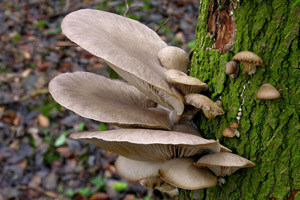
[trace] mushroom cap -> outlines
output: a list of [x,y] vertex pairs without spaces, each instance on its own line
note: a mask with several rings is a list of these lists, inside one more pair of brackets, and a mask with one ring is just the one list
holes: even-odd
[[176,190],[176,187],[167,183],[160,178],[158,177],[155,177],[151,178],[147,178],[140,181],[140,184],[149,189],[157,189],[161,191],[162,192],[166,192],[168,193],[172,191],[172,193],[175,188]]
[[218,176],[224,176],[233,174],[235,171],[241,168],[252,167],[256,166],[255,165],[254,163],[238,155],[232,153],[226,152],[218,152],[220,153],[208,154],[200,158],[195,164],[196,166],[203,167],[207,167],[211,170]]
[[183,112],[184,106],[182,100],[175,94],[171,90],[168,84],[164,72],[167,70],[161,66],[157,57],[158,52],[163,48],[167,46],[155,32],[137,21],[103,11],[88,9],[82,9],[69,14],[62,20],[62,31],[68,38],[92,54],[101,58],[109,65],[130,84],[134,86],[151,99],[156,102],[171,110],[175,109],[179,115]]
[[239,124],[236,122],[231,122],[229,125],[230,128],[233,129],[238,129],[239,128]]
[[263,84],[259,89],[257,93],[257,99],[262,100],[271,100],[280,98],[280,94],[276,88],[270,84],[266,83],[267,84]]
[[178,158],[170,160],[169,160],[164,163],[163,164],[159,170],[159,177],[168,183],[177,187],[185,189],[194,190],[211,187],[214,187],[217,183],[217,178],[209,171],[205,169],[201,168],[199,168],[193,165],[194,160],[190,158]]
[[237,62],[233,61],[229,61],[231,62],[227,62],[226,67],[226,71],[225,69],[226,74],[234,74],[236,72],[237,68]]
[[228,127],[227,126],[224,130],[223,128],[222,135],[225,137],[234,137],[235,135],[235,131]]
[[156,104],[139,91],[136,88],[118,80],[113,80],[94,74],[86,72],[76,72],[74,73],[65,73],[55,77],[49,84],[49,91],[53,97],[58,103],[67,108],[84,117],[103,122],[129,127],[141,127],[163,129],[171,129],[171,123],[169,117],[169,112],[163,109],[155,108]]
[[81,140],[100,147],[114,153],[133,160],[148,161],[164,161],[176,157],[187,157],[203,153],[216,152],[220,152],[220,145],[218,141],[205,139],[197,136],[178,132],[146,129],[118,129],[116,130],[104,131],[86,132],[74,133],[70,135],[71,138]]
[[242,62],[245,67],[243,71],[243,74],[248,73],[250,75],[254,74],[256,71],[256,66],[262,66],[263,64],[263,62],[260,57],[252,52],[248,51],[242,51],[244,52],[240,52],[233,57],[233,60],[236,61]]
[[248,51],[244,51],[237,53],[233,58],[232,57],[233,61],[237,61],[242,62],[255,64],[257,66],[262,66],[263,64],[263,62],[259,56],[252,52]]
[[153,177],[157,177],[158,175],[158,171],[163,162],[140,161],[133,160],[120,156],[116,160],[115,164],[116,170],[119,175],[123,178],[132,181],[136,181],[147,178]]
[[212,100],[205,96],[200,94],[186,94],[185,97],[186,103],[192,105],[197,108],[202,109],[204,113],[207,118],[213,118],[217,116],[218,115],[223,115],[224,113],[225,112],[212,101]]
[[190,62],[188,54],[182,49],[172,46],[168,46],[166,47],[161,49],[158,53],[158,57],[161,64],[164,68],[169,69],[175,69],[185,73],[187,73],[189,68]]
[[165,73],[167,80],[170,84],[172,84],[181,89],[181,91],[185,94],[194,93],[198,93],[202,91],[204,91],[208,89],[208,87],[206,83],[204,83],[198,79],[187,75],[179,70],[171,69],[165,72]]

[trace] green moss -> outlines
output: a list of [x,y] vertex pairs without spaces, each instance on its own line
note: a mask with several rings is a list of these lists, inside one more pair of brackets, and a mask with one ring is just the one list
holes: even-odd
[[[210,85],[207,95],[214,100],[222,99],[225,115],[214,119],[206,119],[202,113],[196,114],[195,123],[206,138],[219,139],[221,143],[230,148],[236,153],[256,163],[256,167],[249,169],[241,169],[227,179],[227,183],[223,186],[200,190],[200,199],[260,199],[286,199],[290,196],[292,191],[300,189],[300,126],[299,122],[300,108],[300,46],[299,42],[300,32],[300,1],[283,1],[279,0],[261,1],[242,1],[238,3],[235,13],[235,20],[237,29],[233,52],[223,55],[212,49],[213,39],[207,32],[207,20],[209,4],[209,0],[203,0],[200,7],[195,45],[191,52],[192,62],[191,75],[196,77]],[[233,54],[244,50],[253,51],[263,59],[264,66],[258,67],[256,74],[251,77],[241,74],[234,80],[225,74],[225,63],[233,58]],[[243,95],[245,103],[242,107],[242,116],[239,129],[241,138],[222,138],[221,131],[231,122],[236,120],[238,109],[242,102],[241,95],[244,86],[250,79],[250,84],[247,85]],[[281,90],[281,98],[277,100],[263,101],[256,99],[256,92],[263,83],[269,83]],[[181,189],[180,199],[189,199],[190,192]],[[243,70],[244,66],[241,64],[239,69]],[[298,199],[300,195],[296,194]]]

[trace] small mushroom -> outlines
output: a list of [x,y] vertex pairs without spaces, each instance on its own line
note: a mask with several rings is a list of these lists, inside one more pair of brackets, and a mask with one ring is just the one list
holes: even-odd
[[201,168],[199,168],[193,165],[194,159],[188,158],[178,158],[176,159],[169,160],[165,162],[164,162],[162,166],[160,168],[158,173],[159,173],[160,178],[170,184],[180,188],[191,190],[197,190],[199,189],[212,187],[216,186],[217,182],[217,178],[212,173],[205,169]]
[[169,46],[162,49],[158,52],[158,57],[161,64],[164,68],[169,69],[175,69],[185,73],[187,73],[189,68],[190,62],[188,54],[183,50],[177,47],[171,46]]
[[222,102],[219,100],[218,100],[215,102],[218,107],[222,108]]
[[240,137],[240,133],[236,130],[231,129],[233,128],[227,127],[222,131],[222,135],[225,137],[232,137],[237,136],[235,137]]
[[234,61],[242,62],[245,67],[244,71],[250,75],[254,74],[256,71],[256,66],[262,66],[263,64],[263,62],[259,56],[252,52],[248,51],[238,52],[233,58],[233,62]]
[[158,177],[152,177],[154,178],[149,178],[141,180],[140,183],[140,184],[146,188],[151,189],[156,189],[162,192],[168,193],[169,194],[173,196],[179,195],[178,194],[178,189],[174,186],[167,183],[160,178]]
[[232,153],[226,152],[218,152],[220,153],[208,154],[200,158],[195,164],[196,166],[201,167],[207,167],[212,171],[213,171],[216,176],[224,176],[228,175],[229,176],[239,169],[242,168],[250,167],[254,167],[255,165],[254,163],[238,155]]
[[231,61],[227,63],[226,66],[226,74],[232,75],[231,76],[232,78],[236,78],[239,71],[238,65],[237,62],[233,61]]
[[132,181],[136,181],[147,178],[153,177],[157,177],[158,175],[158,171],[163,162],[140,161],[128,159],[122,156],[119,156],[116,161],[115,165],[117,173],[123,178]]
[[187,94],[189,95],[185,95],[186,103],[187,103],[194,106],[195,107],[203,110],[204,114],[207,118],[213,119],[214,118],[218,115],[223,115],[224,113],[225,112],[212,101],[212,100],[205,96],[200,94]]
[[280,94],[276,88],[270,84],[266,83],[267,84],[263,84],[259,89],[256,96],[257,96],[257,99],[262,100],[272,100],[280,98]]
[[76,139],[84,141],[107,150],[118,155],[134,160],[143,161],[159,161],[157,162],[168,160],[175,157],[188,157],[207,152],[220,152],[220,145],[218,141],[205,139],[194,135],[172,131],[168,131],[145,129],[118,129],[114,130],[104,131],[87,132],[73,133],[69,136],[73,139]]
[[179,88],[184,94],[195,93],[199,93],[199,92],[207,90],[208,88],[207,84],[203,82],[196,78],[189,76],[182,72],[174,69],[171,69],[166,72],[165,73],[168,83],[169,83]]

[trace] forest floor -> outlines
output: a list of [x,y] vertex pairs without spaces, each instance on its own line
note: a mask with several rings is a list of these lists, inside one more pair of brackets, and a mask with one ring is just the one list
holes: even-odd
[[[87,71],[107,76],[114,77],[115,75],[101,60],[93,56],[79,47],[74,45],[61,33],[60,24],[64,16],[73,11],[84,8],[90,8],[103,10],[123,15],[126,9],[125,1],[93,0],[72,1],[68,0],[28,0],[24,1],[16,0],[1,0],[0,5],[0,47],[1,51],[0,60],[0,190],[0,199],[86,199],[95,200],[118,199],[128,200],[141,199],[168,199],[169,197],[157,191],[148,191],[136,182],[129,182],[119,177],[115,172],[114,163],[116,156],[102,149],[77,141],[68,139],[69,133],[87,130],[104,130],[114,128],[103,123],[83,118],[57,104],[48,93],[48,83],[55,76],[63,72]],[[170,45],[181,47],[187,51],[193,46],[198,13],[199,0],[178,0],[174,1],[160,0],[153,1],[147,0],[128,1],[130,8],[125,16],[140,21],[159,33],[162,39]]]

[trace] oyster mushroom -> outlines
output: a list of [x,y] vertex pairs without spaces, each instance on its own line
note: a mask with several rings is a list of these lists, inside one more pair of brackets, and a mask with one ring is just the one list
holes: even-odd
[[256,71],[256,66],[262,66],[263,64],[263,62],[259,56],[252,52],[248,51],[238,52],[233,58],[233,61],[242,62],[245,67],[244,72],[249,74],[250,75],[254,74]]
[[140,127],[162,129],[170,129],[172,125],[170,113],[167,110],[159,108],[155,108],[156,103],[150,100],[143,94],[136,89],[136,88],[118,80],[113,80],[94,74],[86,72],[77,72],[73,73],[64,73],[54,78],[49,84],[49,91],[55,100],[63,106],[84,117],[95,120],[118,125],[124,127]]
[[205,139],[194,135],[171,131],[154,130],[146,129],[115,129],[117,130],[104,131],[86,132],[74,133],[70,135],[71,138],[81,140],[100,147],[118,155],[134,160],[143,161],[165,161],[175,157],[188,157],[202,153],[215,152],[220,152],[220,145],[218,141]]
[[226,74],[232,75],[231,76],[232,78],[236,78],[238,74],[239,70],[237,62],[233,61],[231,61],[227,63],[226,66]]
[[177,195],[178,195],[178,189],[174,186],[167,183],[160,178],[158,177],[153,177],[155,178],[150,178],[144,179],[140,181],[140,184],[149,189],[158,189],[159,191],[167,193],[174,196]]
[[257,99],[262,100],[272,100],[280,98],[280,94],[276,88],[270,84],[266,83],[267,84],[263,84],[259,89],[256,96],[257,96]]
[[141,180],[146,178],[157,177],[158,175],[158,171],[163,162],[140,161],[130,159],[120,156],[116,160],[115,164],[116,170],[119,175],[123,178],[132,181],[136,181]]
[[137,21],[103,11],[88,9],[82,9],[69,14],[62,20],[62,31],[69,39],[94,55],[103,59],[115,71],[132,85],[147,96],[152,100],[171,110],[175,109],[178,115],[183,113],[184,105],[180,97],[174,94],[166,80],[165,73],[166,69],[161,66],[157,57],[158,52],[167,46],[155,32]]
[[177,187],[185,189],[194,190],[216,186],[217,182],[217,178],[212,173],[205,169],[201,168],[199,168],[193,165],[194,159],[190,158],[178,158],[170,160],[169,160],[163,163],[158,172],[161,179],[172,185],[174,185]]
[[203,82],[196,78],[189,76],[182,72],[174,69],[171,69],[166,72],[165,73],[168,83],[169,83],[179,88],[184,94],[195,93],[199,93],[199,92],[207,90],[208,88],[207,84]]
[[178,70],[184,73],[187,73],[189,68],[190,62],[188,54],[183,50],[177,47],[172,46],[168,46],[166,47],[161,49],[158,53],[158,57],[161,64],[164,68],[169,69],[173,69]]
[[254,167],[255,165],[254,163],[238,155],[232,153],[226,152],[218,152],[220,153],[208,154],[200,158],[195,164],[196,166],[201,167],[207,167],[212,171],[213,171],[216,176],[224,176],[228,175],[229,176],[239,169],[242,168],[250,167]]
[[212,100],[205,96],[200,94],[187,94],[189,95],[185,95],[185,99],[188,104],[192,105],[197,108],[202,109],[206,117],[212,119],[216,117],[218,115],[223,115],[224,113],[225,112],[212,101]]
[[238,130],[237,130],[239,126],[238,123],[234,122],[231,122],[229,125],[229,127],[227,127],[222,131],[222,135],[225,137],[232,137],[237,136],[235,137],[240,137],[240,134]]

